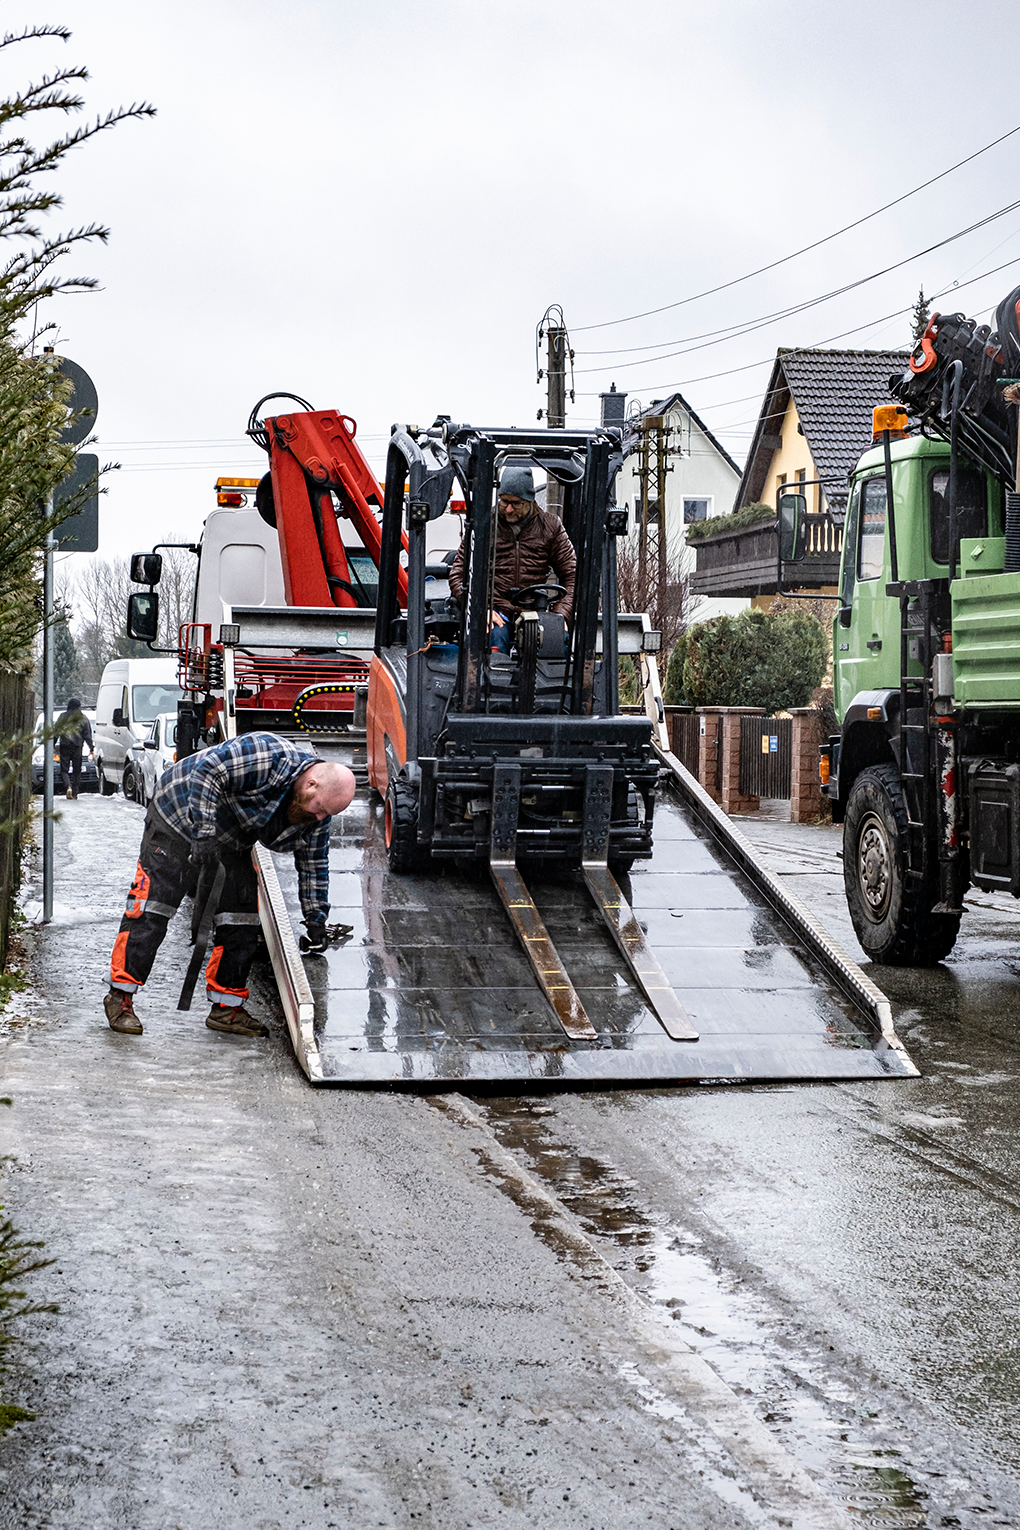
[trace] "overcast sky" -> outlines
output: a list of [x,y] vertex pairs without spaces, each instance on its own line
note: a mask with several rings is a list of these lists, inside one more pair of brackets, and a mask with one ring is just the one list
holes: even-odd
[[217,473],[258,476],[265,461],[242,434],[259,395],[284,388],[355,417],[366,454],[380,470],[392,421],[428,422],[439,412],[478,423],[529,424],[545,398],[535,379],[535,328],[548,304],[562,303],[576,353],[574,424],[595,423],[599,392],[613,381],[645,403],[678,387],[741,463],[777,345],[884,347],[907,342],[909,315],[919,285],[935,294],[1011,260],[1019,263],[938,300],[936,307],[985,315],[1020,279],[1020,209],[837,299],[720,344],[710,332],[754,321],[896,264],[1020,199],[1020,134],[887,212],[817,250],[706,299],[684,300],[773,262],[880,207],[1020,124],[1008,82],[1018,43],[1017,7],[1010,1],[881,0],[707,0],[428,0],[203,0],[55,0],[54,5],[5,4],[3,22],[63,21],[74,31],[70,43],[31,42],[3,52],[5,94],[67,62],[88,65],[88,113],[146,98],[159,109],[154,121],[125,124],[76,151],[50,181],[65,197],[51,228],[102,220],[112,237],[67,264],[101,279],[101,292],[52,302],[61,351],[85,365],[100,389],[99,452],[123,464],[103,502],[103,553],[149,546],[159,532],[198,535]]

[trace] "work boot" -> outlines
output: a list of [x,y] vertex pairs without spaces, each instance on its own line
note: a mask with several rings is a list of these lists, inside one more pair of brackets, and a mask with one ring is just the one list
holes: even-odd
[[214,1004],[206,1021],[208,1029],[235,1035],[251,1037],[267,1037],[269,1033],[268,1028],[248,1013],[243,1006],[234,1006]]
[[104,1007],[110,1027],[117,1032],[137,1035],[143,1033],[143,1027],[133,1008],[132,994],[112,987],[104,999]]
[[72,800],[73,792],[72,794],[72,790],[69,786],[66,791],[66,800]]

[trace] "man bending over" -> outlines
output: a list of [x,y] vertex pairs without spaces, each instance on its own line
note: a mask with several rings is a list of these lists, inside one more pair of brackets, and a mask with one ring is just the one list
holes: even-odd
[[215,919],[213,949],[204,973],[211,1010],[206,1022],[210,1029],[243,1036],[266,1036],[267,1028],[246,1011],[247,979],[258,943],[257,883],[251,853],[256,841],[274,850],[292,849],[298,873],[301,905],[311,950],[325,949],[328,909],[328,852],[331,815],[344,811],[355,797],[355,778],[346,766],[322,761],[304,745],[266,733],[252,732],[187,757],[164,773],[148,808],[136,872],[111,958],[110,989],[103,1003],[112,1030],[140,1035],[143,1028],[133,1009],[133,996],[147,979],[157,951],[187,888],[190,873],[222,862],[227,874]]

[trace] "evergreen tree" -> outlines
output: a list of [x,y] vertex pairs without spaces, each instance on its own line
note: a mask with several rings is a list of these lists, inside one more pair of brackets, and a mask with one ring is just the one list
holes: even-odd
[[663,697],[665,705],[685,705],[685,698],[683,678],[688,642],[688,633],[684,632],[679,638],[670,655],[666,671],[666,677],[663,692]]
[[696,706],[742,706],[763,707],[767,714],[808,704],[814,690],[821,684],[827,665],[830,642],[820,622],[808,612],[785,610],[770,614],[751,607],[735,617],[723,615],[688,629],[682,688],[689,704]]
[[912,345],[916,346],[920,341],[928,326],[930,318],[930,301],[924,297],[923,286],[919,290],[918,297],[912,311],[911,325]]
[[58,705],[64,705],[69,696],[81,697],[81,672],[77,648],[68,626],[65,615],[55,622],[53,629],[54,657],[54,686]]

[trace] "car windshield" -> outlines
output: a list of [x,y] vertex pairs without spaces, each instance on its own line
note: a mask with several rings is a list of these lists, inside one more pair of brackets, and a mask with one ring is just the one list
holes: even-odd
[[175,711],[181,692],[177,685],[152,684],[148,685],[133,685],[132,690],[132,716],[135,722],[150,723],[162,712]]

